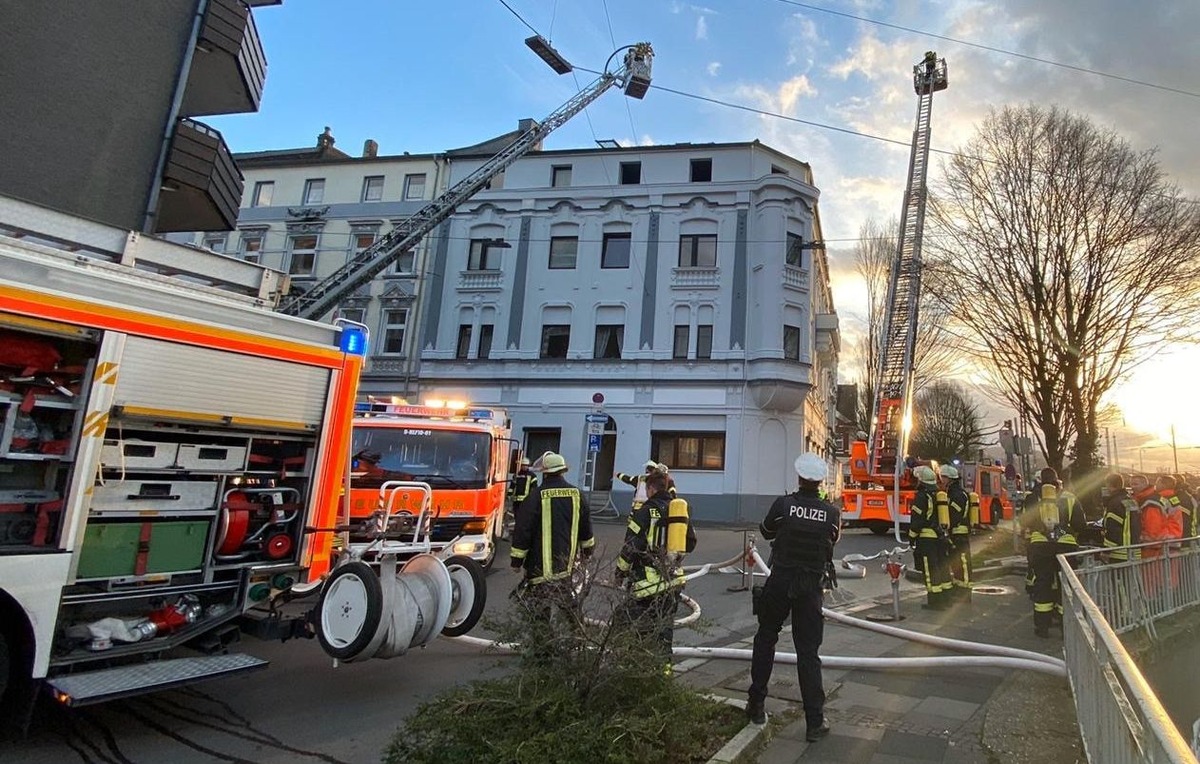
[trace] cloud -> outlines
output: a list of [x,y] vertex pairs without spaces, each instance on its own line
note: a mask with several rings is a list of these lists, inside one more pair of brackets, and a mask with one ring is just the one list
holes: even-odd
[[749,101],[754,105],[764,110],[787,115],[792,115],[801,96],[815,97],[817,92],[806,75],[800,74],[769,88],[759,85],[739,85],[735,90],[735,97],[741,102]]
[[695,32],[695,38],[698,40],[708,40],[708,32],[706,16],[702,14],[697,17]]
[[642,146],[651,146],[656,145],[656,141],[651,135],[647,134],[643,134],[638,144]]
[[706,68],[708,74],[713,77],[717,76],[721,67],[721,62],[715,61],[709,63]]

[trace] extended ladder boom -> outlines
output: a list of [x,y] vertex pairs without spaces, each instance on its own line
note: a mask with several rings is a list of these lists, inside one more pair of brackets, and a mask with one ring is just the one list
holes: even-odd
[[457,207],[480,191],[497,175],[615,85],[620,83],[632,97],[640,97],[648,86],[653,53],[649,43],[638,43],[626,52],[623,67],[615,72],[606,72],[554,112],[515,139],[510,145],[413,215],[400,223],[377,242],[350,259],[345,265],[301,295],[292,296],[281,305],[281,312],[312,319],[319,319],[334,309],[357,288],[367,283],[384,270],[404,252],[413,248],[440,223],[452,215]]
[[946,63],[931,51],[914,68],[914,88],[918,96],[917,116],[910,156],[909,176],[903,203],[897,251],[890,273],[885,319],[875,374],[875,395],[869,451],[870,458],[869,469],[873,480],[886,483],[890,478],[899,482],[911,428],[912,382],[917,331],[921,273],[921,249],[927,195],[926,182],[931,135],[931,118],[933,93],[948,87]]

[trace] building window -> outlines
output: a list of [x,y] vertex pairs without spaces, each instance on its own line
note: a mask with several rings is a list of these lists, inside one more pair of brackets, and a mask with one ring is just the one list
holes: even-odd
[[692,159],[690,163],[690,181],[694,183],[699,182],[712,182],[712,158],[705,158],[703,159]]
[[356,232],[352,234],[352,255],[356,256],[360,254],[375,243],[376,235],[374,232]]
[[699,234],[697,235],[684,235],[680,236],[679,253],[679,267],[708,268],[716,267],[717,236],[713,234]]
[[575,269],[577,260],[578,237],[552,237],[550,241],[549,264],[549,269]]
[[628,268],[630,263],[631,233],[607,233],[603,235],[601,268]]
[[274,185],[274,181],[260,181],[255,184],[254,190],[251,202],[251,207],[270,206],[272,202]]
[[547,359],[559,358],[566,359],[570,340],[570,325],[544,325],[542,332],[540,358]]
[[551,187],[570,187],[572,179],[572,165],[561,165],[552,167]]
[[364,177],[362,193],[362,201],[367,202],[380,201],[383,195],[384,181],[384,176],[370,176]]
[[494,325],[490,324],[481,324],[480,328],[479,343],[477,358],[482,359],[489,359],[494,332]]
[[696,359],[711,359],[712,355],[713,325],[709,324],[702,324],[697,326],[697,340]]
[[472,329],[472,324],[461,324],[459,328],[455,356],[456,359],[466,359],[468,358],[471,341]]
[[786,235],[786,246],[785,261],[786,265],[799,268],[803,267],[803,240],[800,235],[788,232]]
[[498,239],[471,239],[470,244],[467,270],[500,270],[500,252],[501,248],[497,247]]
[[241,257],[248,262],[256,263],[260,262],[263,237],[261,234],[249,234],[243,233],[241,237],[240,250]]
[[620,164],[620,185],[635,185],[641,183],[641,162],[625,162]]
[[365,321],[365,308],[341,308],[338,312],[338,317],[350,321],[361,324]]
[[424,199],[425,194],[426,174],[410,174],[405,176],[404,197],[405,200],[419,200]]
[[415,272],[415,258],[413,250],[407,249],[397,255],[392,267],[392,271],[397,274],[403,274],[410,275]]
[[314,270],[318,236],[310,234],[289,236],[289,248],[290,254],[289,273],[293,275],[312,275]]
[[596,326],[594,350],[594,359],[620,359],[623,345],[624,325],[616,324],[602,324]]
[[305,181],[303,200],[303,204],[318,204],[322,202],[323,198],[325,183],[325,179],[309,179]]
[[651,458],[658,462],[666,464],[671,470],[693,470],[722,471],[724,467],[725,433],[719,432],[691,432],[651,431]]
[[388,355],[403,355],[405,348],[405,338],[408,314],[408,309],[397,309],[384,311],[383,342],[382,353]]
[[674,326],[674,333],[672,359],[687,359],[689,347],[689,338],[690,330],[689,326],[684,324]]
[[204,237],[203,242],[203,246],[217,253],[224,253],[227,241],[227,233],[220,233],[218,234],[209,234]]
[[783,342],[784,348],[784,356],[785,360],[800,361],[800,328],[792,325],[785,325]]
[[785,169],[776,165],[771,165],[771,174],[789,175],[789,172]]

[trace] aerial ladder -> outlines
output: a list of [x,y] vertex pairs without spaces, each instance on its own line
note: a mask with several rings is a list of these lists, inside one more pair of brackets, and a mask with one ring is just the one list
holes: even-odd
[[[335,272],[303,293],[285,297],[279,308],[280,312],[311,319],[319,319],[338,307],[343,300],[383,271],[403,253],[413,248],[437,226],[452,215],[458,206],[486,187],[493,178],[535,147],[546,137],[615,86],[620,86],[626,95],[641,99],[650,86],[653,52],[650,43],[643,42],[626,47],[622,66],[614,72],[606,69],[598,78],[544,119],[540,124],[536,123],[493,157],[410,217],[395,226],[386,236],[353,257]],[[572,70],[540,37],[526,42],[541,56],[551,55],[559,72]]]

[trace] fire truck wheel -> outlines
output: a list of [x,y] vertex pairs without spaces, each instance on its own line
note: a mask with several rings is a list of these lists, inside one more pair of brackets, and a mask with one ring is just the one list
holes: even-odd
[[451,590],[452,594],[450,615],[441,633],[446,636],[452,637],[464,635],[474,627],[481,617],[486,603],[487,589],[482,568],[478,562],[465,556],[454,556],[444,561],[452,582]]
[[323,650],[330,656],[339,660],[352,660],[371,642],[380,624],[383,606],[382,588],[377,573],[368,565],[360,561],[353,561],[337,567],[325,583],[317,607],[317,635]]

